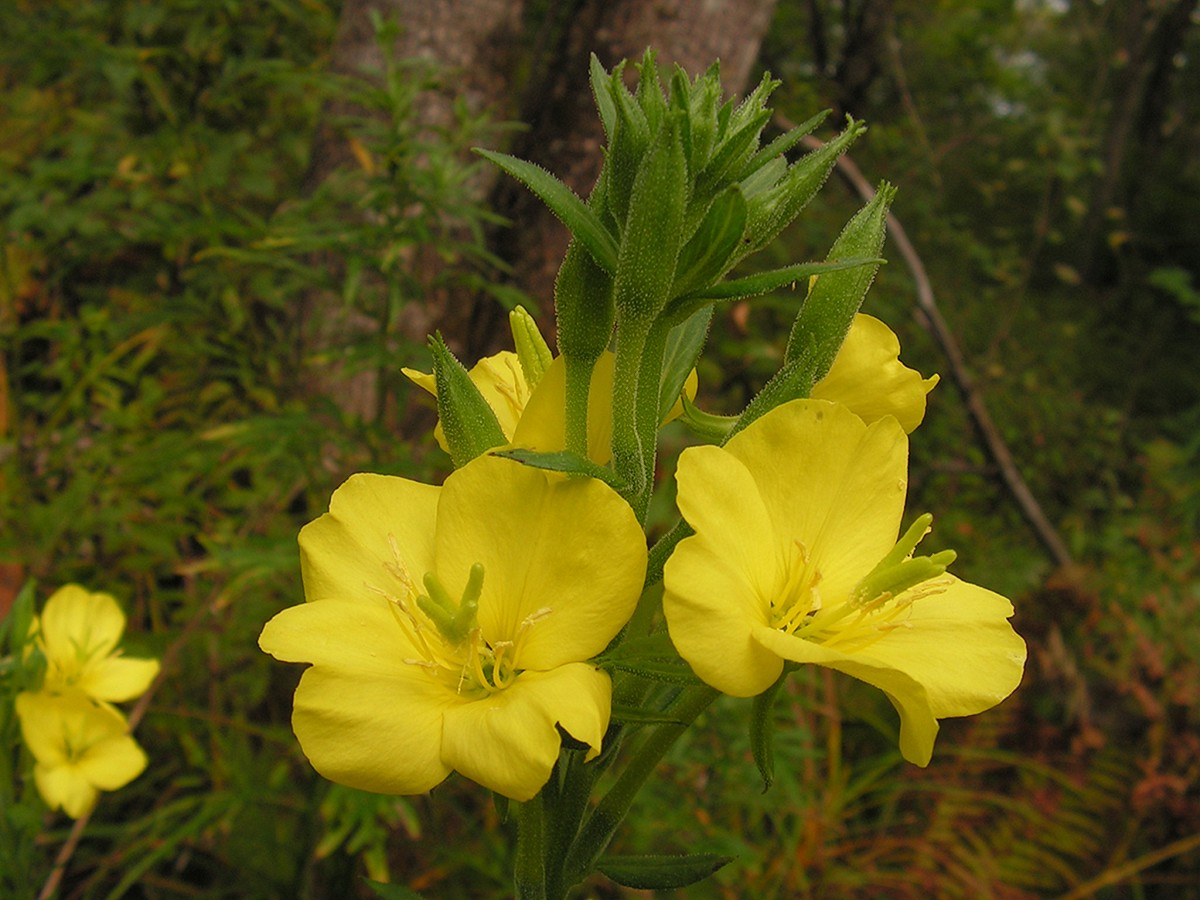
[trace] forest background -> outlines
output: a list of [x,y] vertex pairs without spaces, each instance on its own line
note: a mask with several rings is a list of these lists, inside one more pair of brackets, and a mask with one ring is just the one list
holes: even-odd
[[[352,471],[437,478],[449,467],[428,436],[433,414],[398,370],[428,364],[422,336],[439,327],[467,363],[505,344],[504,311],[520,301],[550,322],[552,265],[562,241],[521,195],[466,152],[474,144],[539,158],[585,193],[600,152],[582,117],[588,51],[609,65],[650,45],[696,72],[720,53],[727,83],[744,88],[766,68],[783,81],[774,106],[794,122],[824,108],[866,119],[870,129],[851,154],[868,181],[900,185],[895,211],[929,279],[919,280],[895,245],[865,307],[899,332],[908,365],[944,376],[916,442],[909,508],[933,511],[965,577],[1012,596],[1031,657],[1023,687],[994,712],[945,726],[931,767],[920,771],[901,762],[884,698],[825,671],[804,673],[780,715],[776,784],[764,794],[746,742],[747,704],[722,701],[679,746],[617,840],[627,853],[713,849],[737,860],[687,897],[1196,897],[1200,874],[1200,25],[1196,0],[916,2],[912,0],[757,0],[724,24],[703,19],[732,4],[444,0],[417,5],[325,0],[1,0],[0,44],[0,620],[19,596],[43,598],[68,581],[115,594],[129,615],[128,652],[165,661],[136,729],[151,766],[134,784],[103,798],[84,830],[34,808],[9,718],[4,718],[0,896],[34,896],[59,861],[63,897],[369,897],[364,874],[440,897],[503,896],[511,868],[509,830],[483,791],[454,778],[425,798],[382,798],[324,783],[305,762],[287,725],[296,673],[267,659],[254,644],[263,622],[301,597],[295,535]],[[703,407],[736,411],[775,370],[799,295],[787,291],[752,309],[738,304],[717,320],[700,378]],[[820,258],[861,197],[835,178],[764,265]],[[989,428],[1027,484],[1043,522],[1034,528],[984,438]],[[928,288],[965,364],[956,371],[929,325]],[[656,507],[665,523],[672,499],[666,485]],[[591,895],[625,895],[599,880]]]

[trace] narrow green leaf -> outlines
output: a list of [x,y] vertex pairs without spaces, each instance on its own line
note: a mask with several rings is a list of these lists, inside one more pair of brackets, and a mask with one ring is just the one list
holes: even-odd
[[597,863],[598,870],[613,881],[627,887],[645,890],[666,890],[687,887],[709,877],[731,861],[735,857],[710,853],[678,855],[614,855],[602,857]]
[[532,190],[566,226],[574,237],[580,241],[602,268],[611,273],[616,269],[617,245],[598,217],[579,197],[557,178],[536,164],[505,154],[479,148],[474,148],[477,154],[487,159]]
[[759,150],[748,162],[740,174],[741,180],[748,178],[769,162],[786,154],[823,123],[830,111],[824,110],[804,122],[772,140],[769,144]]
[[774,765],[773,742],[774,723],[773,712],[775,700],[790,670],[786,667],[775,682],[762,693],[754,698],[749,726],[749,738],[754,758],[763,781],[763,793],[767,791],[774,782]]
[[689,316],[705,305],[720,301],[734,300],[763,294],[791,284],[797,286],[812,276],[837,271],[877,265],[883,261],[877,257],[850,257],[798,264],[716,284],[673,300],[668,309],[668,315],[677,320],[684,316]]
[[661,422],[680,397],[688,377],[694,369],[707,337],[713,311],[713,307],[709,306],[699,310],[681,324],[672,328],[667,337],[660,387],[658,418]]
[[640,658],[635,660],[625,659],[609,660],[603,663],[603,668],[626,672],[648,680],[672,684],[691,686],[703,684],[695,675],[687,664],[680,660],[669,658]]
[[651,133],[657,131],[666,112],[667,106],[652,49],[647,48],[642,61],[638,66],[640,76],[637,88],[636,98],[645,114],[648,127]]
[[636,707],[614,702],[611,708],[611,720],[626,724],[635,725],[658,724],[684,724],[679,718],[663,713],[646,710]]
[[737,172],[750,157],[759,135],[772,113],[768,110],[764,110],[756,116],[748,121],[719,145],[717,150],[696,178],[696,193],[702,196],[709,195],[721,185],[722,181],[732,180],[731,173]]
[[534,468],[594,478],[603,482],[616,490],[620,490],[624,485],[612,469],[599,465],[585,457],[567,450],[544,452],[519,448],[495,450],[492,455],[512,460]]
[[387,883],[375,881],[364,877],[363,881],[375,895],[386,900],[425,900],[422,895],[400,884]]

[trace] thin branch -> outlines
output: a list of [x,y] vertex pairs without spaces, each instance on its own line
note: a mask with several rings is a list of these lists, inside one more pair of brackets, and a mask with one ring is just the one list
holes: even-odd
[[[888,230],[915,283],[918,305],[917,318],[939,345],[949,365],[949,374],[962,396],[969,415],[987,452],[999,469],[1002,480],[1041,544],[1055,564],[1067,572],[1075,571],[1076,564],[1068,549],[1029,488],[991,417],[970,373],[957,340],[940,312],[923,262],[896,216],[888,213]],[[838,174],[867,202],[874,196],[875,190],[849,156],[842,156],[837,163]],[[795,126],[785,117],[776,112],[777,125],[786,130]],[[805,137],[804,144],[814,149],[823,144],[817,138]]]

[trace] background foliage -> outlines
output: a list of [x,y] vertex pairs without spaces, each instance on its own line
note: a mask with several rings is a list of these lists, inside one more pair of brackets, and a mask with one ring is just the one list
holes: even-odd
[[[105,797],[70,860],[63,896],[349,896],[366,873],[441,897],[502,895],[509,874],[508,839],[490,797],[454,779],[429,798],[376,798],[316,779],[287,727],[294,673],[269,661],[253,643],[264,620],[300,597],[294,535],[351,471],[373,470],[430,478],[445,463],[422,435],[428,422],[394,378],[422,355],[401,326],[433,289],[422,254],[448,259],[444,276],[486,289],[499,266],[481,237],[492,216],[468,199],[464,147],[502,137],[462,111],[442,129],[417,128],[411,111],[439,72],[398,59],[372,84],[326,72],[338,4],[187,0],[11,3],[0,12],[0,575],[0,605],[32,578],[41,599],[69,580],[116,594],[130,616],[129,652],[164,656],[168,673],[138,731],[152,765],[132,786]],[[691,896],[1186,896],[1200,877],[1200,671],[1200,391],[1195,348],[1200,345],[1200,82],[1195,3],[843,3],[781,3],[763,60],[783,82],[778,107],[796,120],[826,106],[867,118],[871,130],[853,154],[864,172],[902,185],[895,210],[916,244],[984,395],[1022,470],[1081,565],[1075,573],[1054,572],[995,477],[952,384],[944,382],[914,443],[911,508],[933,511],[964,576],[1013,595],[1032,654],[1025,686],[995,713],[946,726],[931,769],[904,767],[894,748],[895,723],[882,697],[821,671],[796,680],[778,737],[778,780],[764,795],[745,740],[746,705],[724,700],[672,758],[623,839],[630,852],[715,848],[739,859]],[[796,299],[790,295],[734,310],[718,325],[701,379],[705,407],[733,411],[775,370]],[[20,778],[0,787],[0,896],[35,895],[69,831],[63,819],[38,814],[32,787]],[[912,284],[895,260],[867,300],[901,335],[906,361],[927,373],[944,367],[936,348],[912,317]],[[323,101],[351,98],[370,114],[340,120],[355,160],[318,188],[304,179]],[[834,184],[778,249],[781,262],[821,257],[858,200]],[[316,292],[330,292],[372,325],[369,337],[315,357],[302,313]],[[384,386],[372,416],[348,416],[305,377],[322,367],[377,368]]]

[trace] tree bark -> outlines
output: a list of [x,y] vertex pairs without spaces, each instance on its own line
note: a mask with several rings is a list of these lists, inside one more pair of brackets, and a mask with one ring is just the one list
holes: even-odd
[[[639,60],[647,47],[655,48],[660,68],[668,72],[675,62],[695,76],[719,58],[727,92],[743,91],[777,0],[575,0],[549,5],[539,19],[525,14],[525,3],[511,0],[345,0],[332,54],[332,70],[346,74],[376,67],[382,62],[370,18],[371,9],[400,23],[402,31],[395,48],[398,56],[426,55],[454,73],[446,82],[454,92],[431,97],[420,115],[435,123],[449,121],[451,104],[461,97],[473,109],[529,123],[506,150],[544,166],[582,195],[588,194],[601,165],[602,132],[588,81],[588,54],[595,52],[607,68],[623,58]],[[553,281],[568,240],[566,230],[522,187],[490,170],[475,186],[479,196],[513,223],[489,235],[490,249],[511,266],[510,280],[530,295],[547,325],[552,307]],[[451,347],[469,362],[506,344],[505,312],[492,298],[457,294],[432,297],[411,312],[404,326],[416,339],[434,327],[441,329]],[[309,340],[318,348],[335,346],[347,336],[376,326],[346,315],[338,298],[315,298],[306,313]],[[335,399],[345,411],[368,415],[376,407],[377,379],[369,372],[347,379],[334,373],[314,373],[314,389]],[[308,183],[314,187],[340,165],[354,165],[349,141],[325,125],[316,138]],[[327,120],[348,110],[328,109]]]

